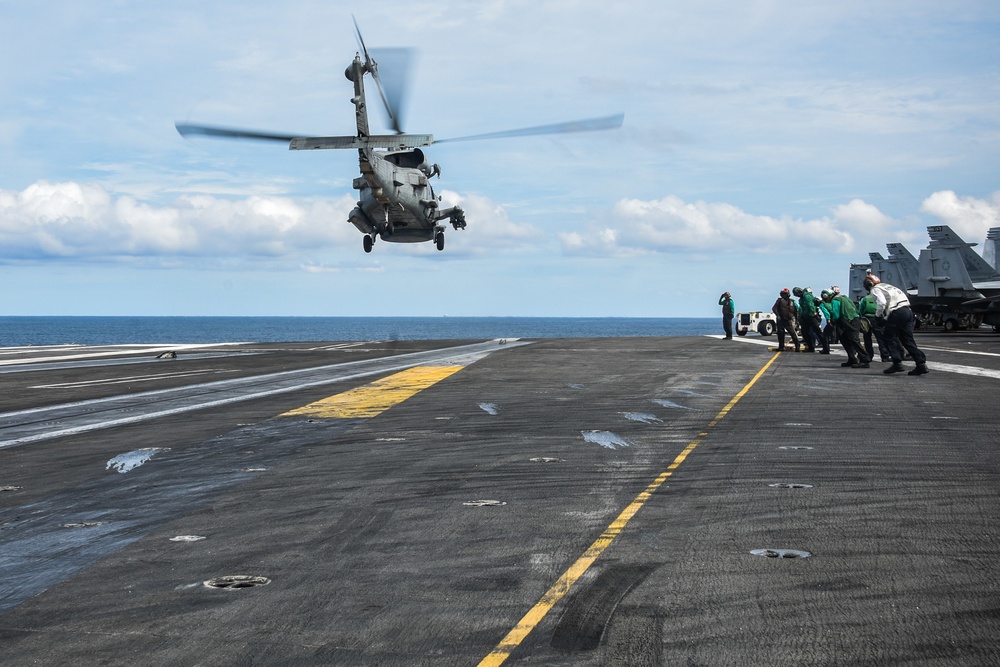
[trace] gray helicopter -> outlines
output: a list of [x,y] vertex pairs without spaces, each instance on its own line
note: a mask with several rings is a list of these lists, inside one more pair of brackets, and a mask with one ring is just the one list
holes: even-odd
[[[182,136],[201,135],[216,137],[286,142],[291,150],[358,149],[361,176],[353,180],[353,188],[359,190],[359,201],[347,218],[363,235],[363,249],[370,254],[377,237],[387,242],[411,243],[433,241],[439,251],[444,249],[445,222],[457,230],[466,228],[465,212],[460,206],[443,207],[429,180],[441,174],[440,166],[428,162],[421,147],[448,141],[477,140],[621,128],[625,114],[450,139],[436,140],[429,134],[408,134],[402,130],[400,114],[407,79],[398,73],[406,71],[410,53],[409,49],[389,49],[379,52],[391,57],[398,68],[383,83],[378,64],[368,51],[355,21],[355,30],[360,50],[344,73],[353,83],[357,136],[308,137],[177,122],[175,126]],[[370,134],[364,84],[364,75],[372,76],[395,134],[376,135]]]

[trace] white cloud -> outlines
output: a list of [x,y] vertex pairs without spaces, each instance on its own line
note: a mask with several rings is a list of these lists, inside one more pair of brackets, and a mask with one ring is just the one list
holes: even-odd
[[839,205],[833,209],[834,217],[840,227],[857,235],[879,237],[891,233],[890,229],[896,223],[891,217],[881,212],[878,208],[859,199],[853,199],[847,204]]
[[[346,218],[356,199],[348,194],[336,199],[315,197],[302,199],[265,195],[224,197],[208,194],[182,194],[167,205],[153,205],[129,195],[114,196],[98,184],[38,182],[18,192],[0,190],[0,261],[65,259],[90,260],[179,259],[270,259],[311,273],[342,270],[339,262],[331,266],[315,254],[345,248],[348,253],[361,253],[361,236]],[[442,206],[460,205],[465,208],[468,230],[449,232],[449,255],[456,258],[494,254],[500,249],[516,250],[534,247],[545,236],[534,226],[512,222],[503,207],[485,197],[443,191]],[[394,247],[398,254],[431,256],[431,244],[405,245]]]
[[99,185],[39,181],[20,192],[0,191],[0,260],[68,258],[87,260],[155,257],[160,258],[283,258],[356,240],[356,231],[345,221],[354,199],[348,195],[337,199],[312,198],[305,200],[266,196],[226,199],[208,195],[183,195],[167,206],[150,205],[128,196],[114,197]]
[[750,214],[731,204],[700,202],[688,203],[674,195],[657,200],[622,199],[615,204],[611,216],[616,222],[611,226],[591,229],[586,235],[576,232],[559,235],[564,251],[570,254],[608,254],[627,255],[646,252],[752,252],[757,253],[799,249],[812,249],[823,252],[846,253],[854,250],[856,238],[850,231],[863,228],[866,223],[884,230],[892,220],[872,206],[858,200],[836,208],[833,216],[810,220]]
[[924,200],[921,207],[922,211],[940,218],[943,223],[948,225],[967,242],[982,242],[989,228],[1000,226],[1000,191],[993,193],[987,200],[969,196],[961,197],[951,190],[936,192]]
[[499,249],[522,250],[534,248],[544,237],[543,233],[532,225],[516,223],[510,220],[504,207],[486,197],[474,194],[462,195],[453,191],[443,190],[440,194],[442,201],[442,207],[461,206],[465,213],[467,228],[462,231],[452,231],[446,234],[446,238],[454,239],[458,242],[448,245],[449,250],[453,249],[457,252],[455,256],[472,255],[479,256],[494,253]]

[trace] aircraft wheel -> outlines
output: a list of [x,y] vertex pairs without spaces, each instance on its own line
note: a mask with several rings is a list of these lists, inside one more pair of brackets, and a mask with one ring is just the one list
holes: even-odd
[[945,320],[944,324],[944,328],[946,332],[954,332],[959,329],[959,325],[958,321],[952,318],[950,318]]
[[363,248],[366,253],[371,253],[373,246],[373,238],[369,235],[366,234],[363,238]]
[[444,238],[444,234],[439,232],[435,236],[435,240],[436,246],[439,251],[443,251],[445,243]]

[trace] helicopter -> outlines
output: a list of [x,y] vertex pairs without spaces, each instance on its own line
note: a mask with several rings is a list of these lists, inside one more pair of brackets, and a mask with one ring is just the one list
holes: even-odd
[[[460,206],[443,207],[430,182],[430,178],[442,176],[440,166],[429,162],[421,148],[437,143],[613,129],[623,126],[624,114],[447,139],[436,139],[430,134],[410,134],[403,131],[400,115],[406,80],[397,73],[405,70],[410,51],[406,49],[385,50],[399,67],[396,73],[381,77],[378,63],[366,47],[355,19],[354,24],[359,50],[345,72],[346,78],[353,83],[354,93],[351,101],[355,108],[357,135],[314,137],[176,122],[175,127],[182,136],[201,135],[212,137],[269,141],[287,143],[290,150],[353,149],[358,150],[360,175],[353,180],[353,188],[359,191],[359,200],[347,218],[363,235],[363,249],[367,254],[372,251],[376,239],[397,243],[433,242],[439,251],[444,249],[446,224],[458,230],[467,228],[465,213]],[[370,134],[364,80],[366,75],[372,78],[395,134]]]

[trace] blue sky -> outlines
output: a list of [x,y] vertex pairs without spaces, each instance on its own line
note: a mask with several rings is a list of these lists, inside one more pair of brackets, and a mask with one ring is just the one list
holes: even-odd
[[[969,241],[983,243],[987,227],[1000,225],[1000,3],[985,1],[640,1],[348,2],[296,0],[275,2],[0,1],[0,273],[4,286],[0,313],[10,315],[366,315],[713,316],[719,292],[731,290],[740,309],[768,308],[782,286],[846,284],[849,265],[900,241],[916,254],[926,245],[926,225],[949,224]],[[468,229],[447,234],[447,247],[379,243],[369,256],[346,217],[355,199],[356,154],[349,151],[291,152],[276,144],[180,138],[175,120],[317,135],[354,133],[350,86],[342,73],[356,52],[352,12],[370,46],[417,47],[405,129],[444,138],[625,112],[625,125],[613,132],[436,145],[425,150],[444,172],[434,188],[466,209]]]

